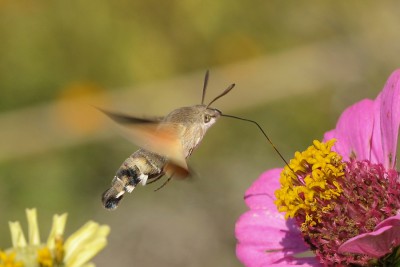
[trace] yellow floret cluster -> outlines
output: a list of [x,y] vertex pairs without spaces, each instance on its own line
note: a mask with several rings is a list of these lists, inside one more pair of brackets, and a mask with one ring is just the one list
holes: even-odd
[[312,145],[302,152],[296,152],[294,157],[281,173],[280,178],[281,188],[275,191],[276,200],[275,202],[280,212],[285,212],[285,218],[292,218],[299,216],[304,220],[302,227],[314,226],[326,212],[334,208],[329,204],[329,200],[337,198],[342,193],[342,189],[338,181],[344,177],[344,166],[341,156],[331,150],[336,140],[332,139],[325,143],[314,140]]

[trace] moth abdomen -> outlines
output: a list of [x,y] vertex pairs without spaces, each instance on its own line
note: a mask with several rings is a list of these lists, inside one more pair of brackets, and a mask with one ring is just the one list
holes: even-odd
[[105,208],[110,209],[115,209],[118,205],[122,198],[125,192],[132,192],[136,185],[141,182],[139,170],[135,165],[131,166],[126,164],[126,160],[123,165],[119,168],[111,183],[111,187],[103,193],[102,197],[102,201]]
[[165,163],[163,157],[157,155],[142,149],[139,149],[124,161],[124,162],[117,171],[111,183],[111,187],[102,194],[102,202],[104,207],[111,210],[116,208],[126,192],[131,193],[139,183],[146,186],[148,179],[152,180],[163,175],[162,169]]
[[123,197],[123,194],[121,194],[113,187],[111,187],[103,193],[102,197],[102,201],[103,205],[106,209],[112,210],[117,208],[119,203]]

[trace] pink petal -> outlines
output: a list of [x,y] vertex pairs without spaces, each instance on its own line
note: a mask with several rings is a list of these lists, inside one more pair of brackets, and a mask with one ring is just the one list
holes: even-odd
[[350,239],[344,243],[340,246],[338,251],[341,253],[349,252],[352,253],[364,254],[368,255],[372,257],[378,258],[390,253],[392,248],[400,244],[400,227],[390,226],[384,226],[377,230],[372,232],[363,234]]
[[373,120],[374,116],[373,110],[374,102],[368,99],[365,99],[349,107],[343,112],[338,121],[335,129],[328,132],[324,135],[324,142],[332,138],[336,138],[337,141],[332,149],[341,155],[347,162],[351,156],[356,156],[357,160],[362,160],[366,159],[370,160],[371,150],[371,144],[370,142],[372,137],[374,122]]
[[381,93],[380,93],[375,100],[373,108],[374,124],[373,132],[371,142],[371,157],[370,161],[373,163],[383,163],[384,161],[384,157],[382,141],[381,122]]
[[275,212],[275,213],[280,214],[277,210],[276,206],[274,203],[275,198],[274,191],[280,187],[279,179],[282,169],[277,167],[277,169],[273,169],[265,172],[255,181],[253,183],[250,187],[245,194],[245,202],[250,209],[268,209]]
[[297,228],[292,221],[286,222],[282,216],[276,216],[276,214],[268,211],[269,210],[250,210],[241,216],[236,225],[236,237],[238,241],[236,253],[240,261],[246,266],[252,267],[265,266],[293,266],[303,264],[306,266],[319,266],[316,258],[295,258],[294,254],[310,250],[304,243]]
[[246,203],[251,210],[243,214],[236,223],[236,237],[238,241],[236,253],[241,262],[246,266],[293,266],[301,264],[305,266],[320,266],[315,257],[311,258],[295,258],[295,254],[309,250],[302,239],[299,231],[292,220],[285,221],[283,214],[279,213],[274,203],[275,198],[274,191],[280,186],[279,181],[279,176],[282,169],[273,169],[262,174],[252,185],[246,192],[245,197]]
[[385,167],[389,168],[393,168],[395,165],[396,157],[397,143],[400,121],[400,70],[395,70],[397,71],[393,72],[386,83],[380,96],[380,126],[382,142],[383,155],[384,157],[383,162]]
[[355,237],[347,241],[340,246],[339,251],[341,253],[347,252],[363,254],[378,258],[390,253],[392,248],[400,245],[400,214],[395,216],[390,217],[379,223],[375,228],[373,232],[363,234]]
[[400,214],[393,216],[388,218],[381,222],[376,226],[374,230],[377,230],[383,227],[388,226],[400,227]]
[[400,122],[400,69],[392,73],[385,85],[382,91],[374,101],[365,99],[351,106],[345,110],[339,119],[335,129],[328,132],[324,135],[324,142],[335,137],[338,141],[332,149],[342,155],[344,160],[348,160],[350,156],[354,154],[357,160],[369,160],[373,163],[383,163],[386,168],[395,168],[397,144]]

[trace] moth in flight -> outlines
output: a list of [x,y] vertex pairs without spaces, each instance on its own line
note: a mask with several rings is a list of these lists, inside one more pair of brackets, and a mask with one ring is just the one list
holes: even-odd
[[135,189],[138,184],[144,185],[155,182],[165,175],[167,179],[161,187],[165,185],[172,177],[177,177],[184,178],[188,176],[189,172],[186,160],[199,145],[207,131],[221,116],[233,118],[249,122],[256,124],[281,158],[286,162],[265,133],[258,123],[254,121],[230,115],[224,114],[216,108],[210,107],[214,102],[228,93],[234,88],[235,84],[231,84],[220,94],[207,104],[204,104],[209,75],[208,70],[205,76],[202,94],[201,104],[187,107],[176,108],[163,118],[151,119],[140,118],[116,113],[100,109],[105,114],[120,125],[123,129],[128,138],[140,148],[125,160],[117,171],[111,183],[111,187],[104,192],[102,196],[102,202],[105,208],[112,210],[117,208],[119,203],[126,192],[130,193]]

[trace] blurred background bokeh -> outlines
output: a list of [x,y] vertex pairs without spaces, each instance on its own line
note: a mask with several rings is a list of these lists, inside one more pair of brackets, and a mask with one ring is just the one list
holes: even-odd
[[106,211],[100,203],[101,193],[107,189],[116,169],[137,148],[121,137],[92,106],[99,106],[137,115],[163,115],[177,107],[200,103],[204,72],[210,68],[208,101],[234,82],[238,85],[231,93],[218,101],[214,106],[227,113],[257,120],[266,130],[285,158],[289,159],[296,150],[305,149],[315,138],[320,139],[324,132],[334,127],[338,117],[345,107],[363,98],[374,98],[391,72],[400,66],[400,3],[396,1],[208,1],[189,0],[177,1],[38,0],[0,0],[0,248],[11,246],[8,228],[8,220],[24,220],[24,208],[38,207],[42,239],[47,237],[53,213],[70,213],[66,232],[70,233],[91,218],[112,228],[108,247],[94,259],[97,266],[240,266],[235,255],[234,225],[237,219],[246,209],[243,200],[243,193],[264,170],[284,165],[254,125],[223,118],[208,133],[200,147],[189,160],[197,175],[188,181],[173,181],[158,192],[152,192],[160,184],[137,188],[132,195],[127,195],[118,209],[112,212]]

